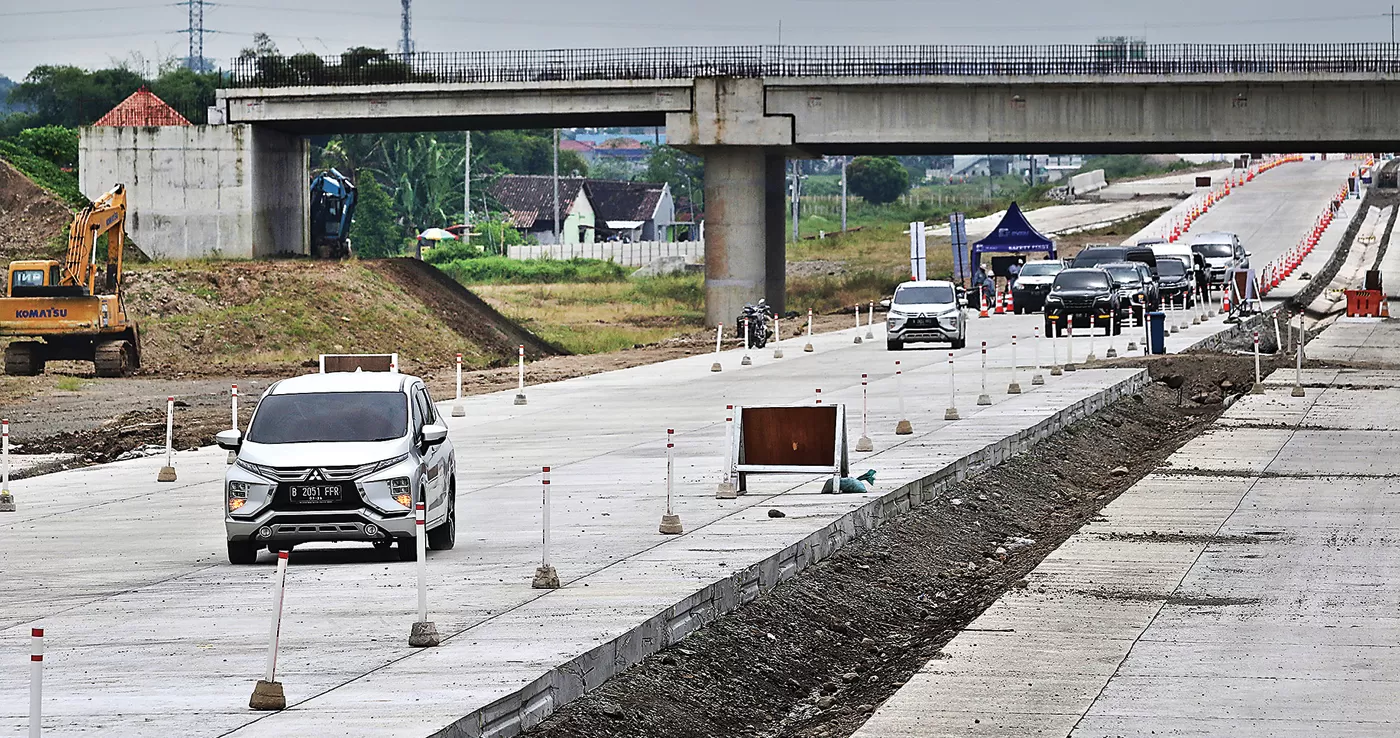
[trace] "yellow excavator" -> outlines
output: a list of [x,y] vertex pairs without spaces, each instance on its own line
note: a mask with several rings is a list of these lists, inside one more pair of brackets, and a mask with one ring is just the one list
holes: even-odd
[[[140,366],[141,351],[137,323],[127,315],[122,296],[122,259],[125,242],[126,193],[124,185],[118,185],[75,216],[70,228],[67,253],[62,263],[52,260],[19,260],[8,265],[5,296],[0,298],[0,339],[12,339],[4,351],[4,371],[10,375],[36,375],[42,373],[47,362],[62,360],[93,361],[98,377],[127,376]],[[99,264],[98,243],[102,235],[108,236],[104,263]]]

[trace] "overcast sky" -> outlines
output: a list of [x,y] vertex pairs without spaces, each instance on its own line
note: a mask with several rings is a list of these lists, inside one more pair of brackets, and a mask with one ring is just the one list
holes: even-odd
[[[436,51],[477,49],[742,44],[958,44],[1084,43],[1103,35],[1145,36],[1149,42],[1294,42],[1389,41],[1391,3],[1302,0],[1175,0],[1149,3],[1136,0],[734,0],[530,0],[479,2],[413,0],[413,33],[418,49]],[[39,64],[73,64],[93,68],[135,58],[150,61],[187,55],[187,5],[135,0],[45,0],[0,0],[0,73],[18,80]],[[223,65],[259,31],[271,34],[282,52],[337,53],[349,46],[396,48],[399,37],[400,0],[334,0],[315,2],[276,0],[223,0],[205,7],[205,55]]]

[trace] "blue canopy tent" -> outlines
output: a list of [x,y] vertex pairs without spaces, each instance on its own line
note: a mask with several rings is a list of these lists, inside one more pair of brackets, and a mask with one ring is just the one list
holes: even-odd
[[972,253],[974,257],[984,253],[1007,253],[1048,252],[1050,258],[1056,258],[1056,249],[1053,241],[1042,234],[1029,224],[1018,205],[1013,202],[1000,223],[987,237],[973,244]]

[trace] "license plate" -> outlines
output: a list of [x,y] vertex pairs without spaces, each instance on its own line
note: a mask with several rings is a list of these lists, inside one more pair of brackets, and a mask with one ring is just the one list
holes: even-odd
[[289,498],[293,503],[316,504],[337,503],[341,501],[342,491],[340,485],[294,485],[289,488]]

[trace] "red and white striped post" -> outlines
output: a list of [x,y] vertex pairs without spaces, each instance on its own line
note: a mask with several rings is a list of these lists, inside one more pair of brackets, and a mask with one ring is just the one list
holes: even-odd
[[518,406],[527,404],[527,399],[525,393],[525,384],[524,380],[525,366],[525,354],[523,345],[519,345],[518,350],[518,391],[513,403]]
[[257,682],[249,703],[250,708],[256,710],[285,710],[286,702],[283,687],[275,678],[275,673],[280,635],[280,624],[284,602],[285,584],[289,553],[284,550],[278,553],[277,572],[275,578],[273,602],[270,623],[269,639],[264,678]]
[[44,636],[44,628],[31,628],[31,651],[29,726],[28,735],[32,738],[40,738],[42,727],[42,685],[44,650],[43,640]]
[[416,565],[418,600],[418,612],[417,619],[412,626],[409,641],[410,647],[431,647],[439,645],[439,638],[434,623],[428,620],[427,613],[426,543],[426,510],[424,501],[420,500],[415,503],[415,527]]
[[948,356],[949,388],[949,404],[945,411],[945,421],[955,421],[960,420],[960,414],[956,406],[956,397],[954,351],[949,351]]
[[[230,428],[233,430],[239,430],[238,411],[238,388],[237,384],[231,384],[231,424]],[[232,464],[236,459],[236,452],[230,450],[227,457],[227,463]]]
[[659,529],[660,534],[673,535],[678,535],[682,533],[683,529],[680,518],[673,510],[674,453],[674,429],[667,429],[666,457],[667,461],[666,486],[666,511],[662,518]]
[[1008,386],[1007,394],[1021,394],[1022,390],[1018,380],[1017,369],[1017,336],[1011,335],[1011,380]]
[[807,326],[807,342],[804,348],[804,352],[814,352],[812,340],[813,311],[809,307]]
[[815,405],[819,406],[822,404],[821,389],[816,387],[815,392]]
[[726,436],[725,446],[723,454],[724,466],[722,478],[717,487],[716,499],[736,499],[737,493],[735,484],[732,454],[734,445],[734,427],[733,423],[734,405],[726,405],[726,416],[725,420]]
[[743,320],[743,330],[744,354],[741,360],[741,366],[748,366],[752,365],[752,360],[749,353],[750,349],[750,325],[749,318],[745,317]]
[[913,432],[912,425],[906,416],[905,409],[904,394],[902,384],[902,370],[900,360],[895,360],[895,374],[898,400],[899,418],[895,431],[896,435],[911,435]]
[[455,401],[451,411],[451,417],[464,417],[466,413],[462,402],[463,396],[463,355],[457,352],[456,356],[455,379],[456,386],[455,391]]
[[862,401],[861,434],[854,448],[858,452],[869,452],[873,451],[873,443],[868,434],[868,374],[861,374]]
[[9,420],[0,420],[0,512],[16,512],[17,509],[12,495],[9,490],[10,464],[9,453],[10,437]]
[[987,391],[987,341],[981,342],[981,392],[977,400],[976,404],[980,406],[990,406],[992,401]]
[[1032,386],[1040,386],[1045,384],[1045,380],[1042,372],[1042,368],[1041,360],[1042,356],[1041,351],[1042,338],[1040,326],[1037,324],[1034,328],[1034,349],[1033,347],[1035,369],[1031,381]]
[[174,400],[173,396],[168,396],[167,401],[166,436],[166,464],[158,471],[158,482],[176,482],[176,472],[173,466],[173,420]]
[[532,588],[539,589],[556,589],[560,587],[560,581],[555,569],[550,563],[550,510],[551,504],[550,467],[542,467],[542,563],[537,569],[532,584]]

